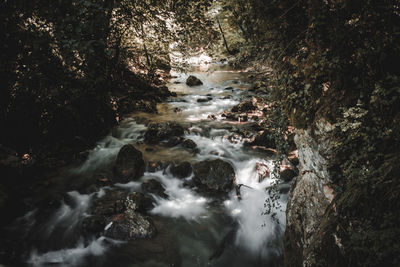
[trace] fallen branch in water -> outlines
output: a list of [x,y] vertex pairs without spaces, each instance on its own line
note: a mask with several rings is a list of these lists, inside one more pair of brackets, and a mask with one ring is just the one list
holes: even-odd
[[243,186],[251,189],[255,189],[251,187],[243,184],[239,184],[235,186],[236,194],[236,195],[239,201],[240,200],[242,199],[241,196],[240,188]]

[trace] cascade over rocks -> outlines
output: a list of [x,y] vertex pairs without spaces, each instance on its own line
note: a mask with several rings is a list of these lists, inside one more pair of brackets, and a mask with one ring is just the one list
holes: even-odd
[[202,187],[207,191],[226,193],[232,190],[235,180],[235,172],[231,164],[227,162],[220,159],[216,159],[214,160],[207,160],[194,164],[193,169],[195,182],[201,187]]
[[114,168],[115,176],[115,182],[126,183],[132,180],[139,179],[143,175],[144,171],[144,162],[142,157],[142,153],[138,150],[131,144],[127,144],[122,147],[118,153]]
[[95,201],[89,211],[90,215],[89,217],[85,218],[82,224],[83,231],[87,233],[98,234],[102,233],[108,237],[120,240],[132,240],[146,238],[151,238],[155,236],[157,231],[153,224],[152,220],[148,217],[144,216],[142,213],[152,208],[152,200],[141,193],[134,192],[132,193],[128,193],[124,191],[116,190],[118,191],[108,191],[106,195]]
[[167,195],[165,194],[165,190],[161,183],[158,181],[154,179],[151,179],[142,183],[141,187],[144,192],[154,194],[164,198],[167,198]]
[[203,84],[201,80],[196,77],[192,75],[191,75],[187,78],[186,83],[189,86],[196,86],[201,85]]

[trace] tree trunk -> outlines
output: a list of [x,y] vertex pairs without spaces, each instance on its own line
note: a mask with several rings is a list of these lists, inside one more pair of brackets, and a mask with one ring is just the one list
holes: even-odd
[[147,65],[150,69],[151,67],[151,63],[149,55],[146,44],[145,43],[145,38],[144,38],[145,36],[143,24],[141,24],[141,37],[143,38],[141,38],[143,42],[143,47],[146,58]]
[[220,31],[223,39],[226,50],[228,53],[229,54],[231,55],[232,53],[229,48],[228,44],[224,35],[224,33],[220,23],[218,19],[217,20],[217,21],[219,28]]

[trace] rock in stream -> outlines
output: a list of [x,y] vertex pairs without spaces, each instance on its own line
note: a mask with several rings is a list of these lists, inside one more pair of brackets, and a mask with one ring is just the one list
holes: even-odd
[[233,189],[234,182],[235,178],[235,172],[231,164],[227,162],[220,159],[216,159],[214,160],[207,160],[194,164],[193,169],[195,177],[195,181],[204,188],[209,191],[215,192],[226,193]]

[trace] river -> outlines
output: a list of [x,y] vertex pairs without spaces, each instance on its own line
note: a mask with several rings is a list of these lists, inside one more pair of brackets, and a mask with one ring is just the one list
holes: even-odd
[[[178,73],[168,84],[170,91],[177,93],[177,97],[171,97],[167,102],[158,105],[158,114],[135,113],[125,119],[91,151],[86,161],[81,165],[68,168],[65,177],[91,177],[96,173],[110,173],[116,156],[121,147],[126,144],[132,144],[143,153],[145,162],[179,162],[184,160],[192,163],[207,159],[220,158],[232,164],[236,174],[236,183],[246,185],[241,187],[241,201],[233,189],[226,198],[221,200],[200,193],[185,185],[185,181],[171,175],[167,163],[164,168],[155,172],[146,171],[143,176],[137,181],[105,187],[88,195],[74,190],[68,192],[57,209],[44,219],[40,209],[35,209],[16,221],[17,227],[23,227],[29,247],[26,262],[33,266],[177,266],[276,266],[281,264],[282,255],[281,240],[285,225],[285,211],[288,193],[282,193],[277,201],[279,208],[273,210],[275,217],[265,213],[265,201],[270,196],[266,189],[278,180],[273,174],[260,182],[256,166],[260,163],[273,169],[273,157],[245,146],[243,137],[237,134],[238,129],[247,129],[250,122],[234,122],[223,119],[220,114],[238,104],[242,99],[250,99],[253,95],[248,89],[250,85],[247,81],[248,73],[213,66],[212,71],[190,72],[204,82],[201,86],[189,87],[184,83],[189,74]],[[80,221],[89,215],[89,208],[93,200],[102,196],[109,190],[120,189],[131,191],[140,191],[141,183],[150,179],[156,179],[164,186],[167,198],[153,197],[154,207],[150,212],[159,234],[153,239],[124,242],[104,237],[82,235],[79,230]],[[185,126],[185,138],[193,140],[198,145],[199,153],[192,153],[180,146],[172,147],[144,144],[143,139],[149,121],[154,122],[175,122]],[[218,257],[209,258],[219,250]],[[196,100],[209,98],[205,103]],[[217,115],[212,120],[208,115]]]

